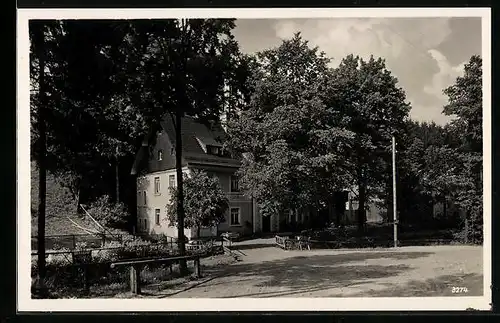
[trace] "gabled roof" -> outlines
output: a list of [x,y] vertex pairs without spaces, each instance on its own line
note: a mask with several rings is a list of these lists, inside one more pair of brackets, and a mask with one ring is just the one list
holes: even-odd
[[[222,146],[227,136],[220,124],[211,124],[213,125],[204,124],[191,117],[182,117],[181,129],[182,135],[182,154],[183,164],[218,166],[236,168],[241,165],[240,160],[232,158],[213,155],[206,153],[203,145]],[[176,142],[175,129],[172,119],[170,115],[166,115],[160,123],[162,129],[166,134],[170,142],[174,147]],[[136,174],[141,159],[147,157],[148,140],[146,140],[138,153],[132,170],[132,174]]]
[[[192,117],[187,116],[182,118],[181,128],[182,132],[182,140],[183,152],[190,153],[204,153],[203,149],[198,142],[197,138],[201,140],[204,144],[213,145],[222,145],[227,135],[220,125],[216,124],[210,125],[206,125],[196,120]],[[176,140],[175,135],[175,130],[174,125],[170,116],[166,116],[161,123],[162,128],[167,134],[172,144],[175,145]]]

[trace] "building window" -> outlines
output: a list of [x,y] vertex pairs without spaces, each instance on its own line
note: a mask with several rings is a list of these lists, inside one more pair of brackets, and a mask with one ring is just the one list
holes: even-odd
[[176,155],[175,154],[175,149],[173,146],[170,150],[171,157],[172,156]]
[[139,207],[141,205],[142,197],[142,193],[143,192],[139,191],[137,193],[137,203]]
[[160,224],[160,209],[155,209],[155,224],[159,226]]
[[161,191],[160,188],[160,177],[155,177],[154,180],[155,190],[155,194],[159,195]]
[[163,150],[158,150],[158,161],[162,161],[163,159]]
[[175,187],[175,175],[169,175],[168,180],[168,186],[171,187]]
[[147,196],[146,191],[143,191],[143,206],[146,206],[147,204]]
[[147,231],[147,219],[143,219],[143,231]]
[[232,226],[236,226],[241,224],[240,217],[240,209],[238,208],[231,208],[230,211],[230,225]]
[[230,188],[230,192],[239,192],[239,180],[237,176],[236,175],[232,175],[230,181],[231,179]]

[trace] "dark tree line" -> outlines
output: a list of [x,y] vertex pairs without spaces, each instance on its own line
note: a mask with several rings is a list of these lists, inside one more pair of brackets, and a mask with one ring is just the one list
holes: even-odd
[[410,106],[398,81],[387,68],[383,59],[371,57],[367,60],[351,55],[345,57],[337,68],[330,68],[328,57],[296,34],[292,39],[286,40],[278,47],[261,52],[254,57],[249,85],[252,95],[250,101],[231,122],[229,147],[244,156],[243,166],[240,171],[242,186],[248,194],[256,198],[263,214],[282,213],[286,210],[307,211],[316,216],[319,209],[326,207],[330,210],[335,198],[334,192],[355,187],[359,208],[357,223],[361,234],[364,230],[368,203],[376,200],[387,210],[386,221],[392,221],[393,199],[391,148],[391,136],[396,137],[397,163],[397,202],[398,220],[404,224],[416,224],[423,228],[460,228],[465,242],[481,242],[482,216],[482,181],[480,176],[482,161],[482,110],[481,57],[473,56],[465,68],[464,75],[456,80],[455,84],[443,90],[450,102],[443,108],[443,113],[454,117],[452,122],[443,127],[434,123],[419,123],[409,119]]
[[[69,186],[79,204],[91,201],[105,194],[113,196],[115,200],[135,201],[135,179],[128,177],[134,156],[145,135],[156,131],[161,119],[167,115],[171,117],[176,129],[176,159],[182,159],[182,149],[180,119],[185,115],[192,115],[204,122],[218,119],[222,108],[236,98],[245,96],[246,57],[241,54],[232,34],[235,22],[230,19],[167,20],[97,21],[70,20],[60,21],[30,21],[30,50],[32,93],[31,99],[32,133],[33,159],[37,161],[40,172],[40,183],[45,182],[46,171],[59,175],[63,184]],[[44,259],[43,245],[45,210],[44,185],[40,185],[39,212],[40,262]],[[177,210],[180,235],[183,235],[183,176],[177,176]],[[179,239],[180,253],[184,252],[184,239]],[[128,190],[128,195],[120,195],[121,186]],[[44,266],[42,262],[39,267],[42,277]],[[178,161],[178,173],[183,171]],[[232,96],[228,98],[226,91],[231,91]],[[186,266],[182,262],[181,271]],[[132,201],[130,208],[136,206]],[[121,178],[129,180],[124,183]]]

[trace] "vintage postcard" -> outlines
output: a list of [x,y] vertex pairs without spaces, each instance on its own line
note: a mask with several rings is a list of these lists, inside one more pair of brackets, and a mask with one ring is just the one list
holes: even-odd
[[246,311],[489,310],[491,306],[491,59],[490,10],[485,8],[315,9],[228,9],[18,10],[18,216],[18,311]]

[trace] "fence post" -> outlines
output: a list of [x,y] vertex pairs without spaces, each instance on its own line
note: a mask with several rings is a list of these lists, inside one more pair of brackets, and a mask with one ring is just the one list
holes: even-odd
[[194,267],[195,272],[194,274],[196,278],[201,278],[200,262],[200,258],[195,258],[194,261],[194,265],[195,269]]
[[84,291],[87,295],[88,294],[90,293],[90,289],[88,275],[88,264],[84,264],[83,267],[83,269]]
[[131,265],[130,268],[130,290],[132,294],[138,294],[141,292],[140,279],[140,269],[138,265]]

